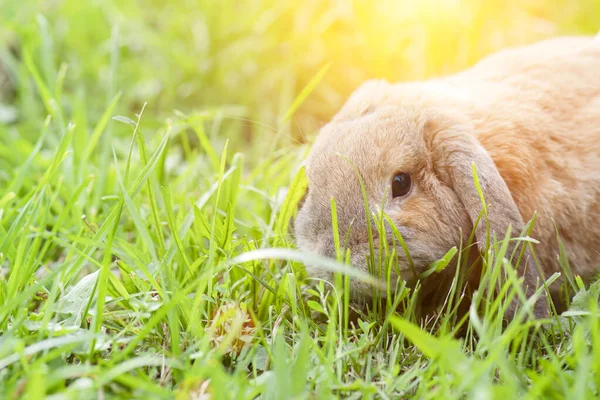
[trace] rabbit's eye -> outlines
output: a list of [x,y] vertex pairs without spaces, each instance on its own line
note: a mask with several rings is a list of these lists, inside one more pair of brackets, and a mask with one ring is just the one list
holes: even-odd
[[399,172],[393,177],[391,185],[392,185],[392,194],[393,198],[401,197],[405,196],[410,192],[412,185],[411,177],[409,173]]

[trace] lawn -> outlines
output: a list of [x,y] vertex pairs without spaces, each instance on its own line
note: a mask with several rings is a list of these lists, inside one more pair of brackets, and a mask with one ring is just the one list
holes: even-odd
[[[344,288],[348,278],[340,275],[334,287],[308,280],[302,263],[312,257],[296,251],[291,226],[306,184],[301,164],[319,127],[336,112],[353,89],[366,79],[412,80],[459,71],[497,49],[560,34],[592,34],[600,30],[599,0],[426,0],[422,1],[214,0],[0,0],[0,399],[173,398],[182,399],[471,398],[591,398],[600,396],[600,282],[585,288],[575,275],[566,280],[576,294],[567,314],[541,321],[513,320],[503,329],[497,303],[486,295],[485,286],[475,302],[484,311],[459,318],[449,298],[431,317],[420,319],[416,291],[398,283],[391,298],[374,302],[368,311],[354,309]],[[502,247],[487,254],[489,267],[503,259]],[[492,285],[499,269],[490,268],[487,276]]]

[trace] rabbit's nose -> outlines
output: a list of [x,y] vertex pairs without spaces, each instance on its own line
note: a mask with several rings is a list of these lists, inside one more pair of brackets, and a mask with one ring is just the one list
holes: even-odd
[[324,237],[319,240],[317,244],[316,249],[317,254],[318,254],[325,257],[334,258],[336,257],[335,245],[333,239],[331,238],[326,238]]

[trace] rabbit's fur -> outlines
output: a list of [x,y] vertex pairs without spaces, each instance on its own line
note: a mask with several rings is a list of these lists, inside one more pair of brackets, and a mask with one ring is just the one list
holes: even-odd
[[[418,82],[392,84],[382,81],[369,81],[356,90],[336,116],[321,130],[306,161],[309,190],[295,221],[296,238],[301,250],[335,257],[331,218],[331,197],[335,198],[342,243],[347,233],[352,264],[366,271],[369,248],[364,203],[357,171],[362,177],[371,210],[376,211],[381,204],[403,236],[418,274],[454,246],[466,241],[483,206],[473,181],[472,166],[474,162],[488,208],[487,212],[490,230],[499,239],[503,239],[510,224],[514,236],[518,236],[536,212],[535,226],[531,236],[541,242],[533,247],[545,278],[560,270],[557,231],[563,241],[572,271],[586,280],[593,278],[600,265],[600,37],[558,37],[522,47],[506,49],[487,57],[468,70],[451,76]],[[527,248],[519,268],[527,295],[532,295],[540,273]],[[413,187],[407,197],[392,199],[390,189],[391,179],[399,170],[412,174]],[[414,279],[403,250],[398,246],[399,267],[404,279]],[[355,299],[370,295],[372,288],[353,280],[351,290]],[[485,249],[487,226],[482,221],[475,232],[479,250]],[[542,296],[533,310],[537,316],[547,315],[547,301]],[[310,276],[329,279],[330,275],[307,265]],[[381,239],[374,228],[375,247],[379,248]],[[550,288],[554,298],[559,286],[557,282]],[[386,240],[391,243],[393,234],[388,227]],[[478,280],[477,272],[473,272],[470,279]]]

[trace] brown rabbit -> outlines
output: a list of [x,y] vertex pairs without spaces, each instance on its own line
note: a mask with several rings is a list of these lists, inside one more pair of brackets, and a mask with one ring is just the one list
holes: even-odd
[[[370,208],[374,212],[382,204],[406,242],[417,273],[421,273],[453,247],[465,242],[482,210],[482,204],[473,180],[472,167],[474,162],[486,203],[489,230],[483,221],[475,230],[478,249],[485,250],[488,231],[502,240],[510,225],[514,236],[519,236],[526,223],[536,214],[535,225],[531,236],[539,241],[534,250],[545,280],[554,272],[560,272],[558,234],[563,242],[572,271],[589,282],[600,267],[600,41],[598,37],[558,37],[522,47],[504,50],[487,57],[466,71],[447,77],[418,82],[392,84],[382,81],[369,81],[357,90],[334,118],[320,132],[306,162],[308,193],[295,221],[297,241],[301,250],[335,257],[331,220],[331,197],[335,198],[341,238],[347,235],[352,265],[367,271],[369,247],[363,196],[357,172],[362,176]],[[536,264],[527,248],[517,271],[523,278],[524,291],[529,297],[541,282]],[[406,255],[400,249],[398,258],[401,276],[409,281],[416,278],[409,268]],[[356,300],[371,293],[370,287],[358,281],[351,284],[352,295]],[[538,318],[548,314],[548,302],[542,296],[535,305],[534,313]],[[385,240],[391,244],[393,232],[388,228],[387,237],[381,239],[373,229],[375,249]],[[329,280],[331,275],[307,265],[308,274]],[[555,302],[559,282],[549,288]],[[426,297],[440,290],[432,284]],[[469,279],[478,281],[476,268]],[[506,316],[514,313],[514,300]],[[517,241],[510,241],[509,255]]]

